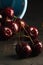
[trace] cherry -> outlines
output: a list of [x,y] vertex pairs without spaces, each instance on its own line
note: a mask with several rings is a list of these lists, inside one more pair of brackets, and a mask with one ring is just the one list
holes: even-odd
[[[12,23],[13,27],[12,28],[14,30],[14,32],[18,32],[19,28],[18,24],[16,22]],[[14,28],[13,28],[14,27]]]
[[16,45],[16,51],[18,55],[18,56],[22,57],[20,56],[24,57],[27,57],[31,55],[32,50],[30,46],[28,46],[30,45],[25,42],[23,42],[21,43]]
[[[17,31],[21,32],[19,31],[21,31],[21,27],[20,23],[21,19],[19,18],[17,18],[14,23],[12,23],[14,26],[16,30]],[[15,24],[16,25],[14,25],[14,24]]]
[[34,38],[38,37],[38,29],[35,27],[30,27],[30,36],[32,36]]
[[9,7],[10,8],[5,8],[4,12],[6,16],[10,17],[8,18],[13,18],[14,16],[14,10],[13,9]]
[[25,34],[28,35],[29,35],[34,38],[38,37],[38,29],[36,27],[30,26],[26,26],[25,29]]
[[30,44],[26,44],[26,47],[25,45],[23,49],[24,51],[24,52],[26,55],[27,56],[31,55],[32,50],[30,46],[28,45]]
[[4,21],[3,20],[3,17],[0,13],[0,22]]
[[2,32],[4,37],[8,38],[12,36],[13,34],[12,30],[10,28],[6,27],[5,26]]
[[25,27],[26,29],[27,25],[25,21],[19,18],[18,17],[15,21],[15,23],[16,21],[19,26],[19,31],[23,31]]
[[41,42],[37,40],[36,42],[35,40],[35,44],[33,46],[33,55],[38,55],[42,50],[42,42]]
[[8,20],[5,24],[4,22],[4,26],[7,26],[12,29],[13,33],[17,33],[19,30],[19,25],[14,21]]
[[0,13],[0,21],[1,19],[3,23],[3,20],[6,16],[3,8],[2,10],[1,8]]
[[16,18],[15,21],[19,26],[20,24],[21,19],[20,18]]
[[0,19],[2,19],[2,15],[0,13]]
[[12,22],[12,20],[7,16],[4,20],[4,22]]

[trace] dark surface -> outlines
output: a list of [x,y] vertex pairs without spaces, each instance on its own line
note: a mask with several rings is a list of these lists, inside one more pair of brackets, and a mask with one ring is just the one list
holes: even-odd
[[[28,8],[26,13],[24,17],[24,18],[29,25],[33,25],[36,26],[39,30],[39,38],[43,43],[43,1],[41,0],[31,0],[33,1],[30,0],[28,4]],[[22,59],[18,59],[18,57],[16,55],[12,56],[5,56],[5,53],[4,56],[1,54],[0,55],[0,65],[43,65],[43,50],[42,48],[42,52],[39,56],[28,58]],[[0,49],[2,47],[3,49],[4,45],[4,44],[10,43],[14,43],[14,39],[13,41],[7,41],[7,43],[5,42],[2,43],[1,41],[0,43],[1,44]],[[14,51],[13,49],[12,53]],[[5,46],[6,46],[7,45],[5,45]],[[8,44],[8,46],[9,46],[9,45]],[[11,50],[11,49],[10,48],[10,50]],[[1,50],[1,52],[2,52],[2,51]],[[7,55],[7,52],[6,53]]]

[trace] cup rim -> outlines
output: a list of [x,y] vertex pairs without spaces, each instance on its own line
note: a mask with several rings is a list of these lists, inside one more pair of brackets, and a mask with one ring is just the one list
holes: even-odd
[[27,8],[27,0],[25,0],[25,3],[23,11],[19,17],[21,20],[23,18],[26,12]]

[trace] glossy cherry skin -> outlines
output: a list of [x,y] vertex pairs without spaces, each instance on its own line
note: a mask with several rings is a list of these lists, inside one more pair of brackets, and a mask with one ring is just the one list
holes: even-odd
[[33,38],[37,38],[38,36],[38,29],[36,27],[30,26],[26,26],[25,29],[25,34],[28,35],[29,35]]
[[25,26],[26,26],[26,22],[23,20],[19,18],[18,18],[14,21],[19,25],[19,29],[20,31],[24,30]]
[[13,33],[11,29],[7,27],[4,27],[2,31],[3,37],[8,38],[12,37]]
[[13,33],[17,33],[19,31],[19,27],[18,23],[17,23],[14,21],[8,20],[10,21],[6,21],[4,24],[4,26],[7,26],[12,29]]
[[38,29],[35,27],[30,27],[30,36],[32,36],[34,38],[38,37]]
[[[21,30],[20,20],[22,19],[18,18],[14,21],[14,23],[13,24],[15,28],[16,30],[16,31],[20,32]],[[14,24],[15,24],[16,25],[14,25]]]
[[2,21],[2,15],[0,13],[0,21]]
[[14,30],[14,32],[18,33],[20,29],[19,28],[19,24],[15,22],[13,22],[12,25],[12,30]]
[[23,57],[27,57],[31,55],[32,50],[30,46],[25,42],[23,42],[21,43],[16,45],[16,51],[18,56]]
[[38,55],[42,50],[42,42],[38,41],[35,41],[35,44],[33,46],[33,55]]
[[3,20],[2,9],[0,12],[0,22],[4,21]]
[[11,19],[7,16],[8,17],[4,18],[4,22],[6,23],[7,22],[12,22],[12,19]]
[[13,9],[8,7],[9,8],[5,8],[4,11],[5,15],[9,17],[9,18],[13,18],[14,16],[14,10]]

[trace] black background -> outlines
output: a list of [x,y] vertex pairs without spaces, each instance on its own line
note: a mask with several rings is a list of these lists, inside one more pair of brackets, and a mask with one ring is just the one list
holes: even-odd
[[38,28],[39,32],[40,39],[43,41],[43,0],[28,0],[28,4],[27,11],[24,17],[24,19],[30,26],[34,26]]
[[[26,24],[29,24],[31,26],[36,26],[38,28],[39,32],[39,38],[43,43],[43,0],[28,0],[28,5],[26,13],[23,19],[28,23]],[[43,65],[43,49],[42,52],[39,56],[35,57],[33,57],[25,59],[17,59],[17,57],[16,56],[12,57],[10,57],[0,56],[0,65]],[[19,1],[20,0],[18,0],[18,1]]]

